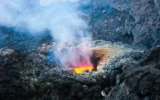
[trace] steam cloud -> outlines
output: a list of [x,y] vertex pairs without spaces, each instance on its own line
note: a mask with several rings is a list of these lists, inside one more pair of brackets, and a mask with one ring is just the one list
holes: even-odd
[[79,13],[77,9],[78,3],[78,1],[76,0],[16,0],[12,1],[8,0],[1,0],[0,5],[0,13],[1,11],[0,20],[0,25],[12,27],[15,27],[19,29],[24,29],[29,31],[33,33],[31,34],[41,32],[45,30],[50,30],[54,38],[61,42],[66,42],[64,41],[70,38],[70,37],[77,36],[83,37],[85,33],[81,30],[85,30],[87,28],[87,24],[79,17]]
[[[86,22],[80,17],[80,13],[78,9],[79,4],[79,0],[16,0],[12,1],[8,0],[0,0],[0,25],[8,27],[13,27],[19,30],[26,30],[35,35],[46,30],[50,31],[55,40],[59,41],[61,43],[65,43],[69,41],[74,44],[76,43],[81,44],[79,43],[83,41],[80,39],[88,34],[86,30],[88,26]],[[72,60],[74,61],[75,56],[77,53],[72,50],[62,56],[69,56],[73,58]],[[62,64],[67,60],[60,59],[63,57],[59,55],[57,56],[60,60],[61,64]],[[88,54],[86,54],[81,56],[88,59],[88,57],[84,57]],[[87,45],[83,45],[84,48]]]

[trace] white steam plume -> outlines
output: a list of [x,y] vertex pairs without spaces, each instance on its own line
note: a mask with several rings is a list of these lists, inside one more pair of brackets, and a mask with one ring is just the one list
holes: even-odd
[[71,37],[76,36],[83,37],[85,33],[83,31],[87,29],[87,25],[79,16],[79,12],[77,9],[78,4],[78,0],[16,0],[12,1],[8,0],[1,0],[0,3],[0,25],[11,27],[15,27],[19,29],[24,29],[29,31],[32,33],[36,33],[41,32],[45,30],[50,30],[54,38],[61,42],[64,42]]
[[[79,0],[12,0],[14,1],[8,0],[0,0],[0,25],[3,26],[9,27],[13,27],[19,30],[26,30],[35,35],[44,31],[45,30],[50,30],[52,36],[61,43],[65,43],[69,41],[73,43],[73,44],[78,42],[79,45],[82,37],[86,36],[87,32],[87,24],[80,16],[80,12],[78,9],[79,4]],[[77,56],[79,55],[83,56],[81,58],[83,58],[88,61],[90,54],[91,53],[77,54],[77,51],[73,50],[67,50],[69,51],[61,56],[60,57],[61,53],[57,56],[63,66],[66,62],[70,62],[72,66],[76,64],[73,63],[77,62],[81,63],[78,59],[81,57]],[[86,44],[80,47],[81,49],[86,48]],[[72,61],[68,61],[69,56],[70,57]],[[66,58],[67,59],[63,59],[61,58]]]

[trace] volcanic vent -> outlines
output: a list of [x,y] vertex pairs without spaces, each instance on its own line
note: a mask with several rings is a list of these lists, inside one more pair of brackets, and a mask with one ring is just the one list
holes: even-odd
[[84,51],[79,48],[78,51],[82,51],[78,53],[81,53],[82,55],[87,53],[84,52],[90,52],[91,54],[88,58],[90,59],[87,59],[82,56],[78,55],[79,57],[79,61],[77,62],[79,62],[78,66],[71,66],[71,68],[73,68],[76,74],[82,74],[84,72],[98,71],[99,67],[98,69],[98,66],[105,61],[105,57],[106,57],[108,53],[107,54],[107,49],[102,48],[98,49],[100,48],[93,48],[87,51]]
[[70,48],[65,48],[61,49],[58,53],[59,59],[60,57],[59,63],[58,65],[62,68],[66,70],[68,70],[73,69],[75,74],[81,74],[85,72],[91,72],[98,71],[102,66],[111,54],[111,51],[109,49],[101,47],[96,47],[84,48],[76,47],[72,47]]

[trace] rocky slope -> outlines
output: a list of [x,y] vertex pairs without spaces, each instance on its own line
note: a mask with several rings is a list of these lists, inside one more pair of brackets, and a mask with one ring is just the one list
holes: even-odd
[[104,73],[92,76],[94,73],[89,73],[82,75],[76,75],[72,74],[72,70],[67,71],[56,67],[53,63],[53,65],[48,62],[48,51],[52,42],[52,38],[49,34],[41,35],[37,37],[29,35],[22,31],[20,32],[7,28],[0,26],[0,95],[0,100],[159,100],[160,98],[160,52],[160,47],[158,46],[160,43],[160,27],[159,23],[160,19],[160,0],[86,0],[80,2],[82,6],[80,9],[86,14],[82,16],[87,20],[90,26],[90,30],[93,34],[92,36],[94,40],[102,40],[114,42],[121,42],[132,45],[139,45],[144,46],[151,49],[146,49],[144,53],[139,54],[132,52],[127,55],[116,59],[110,66],[107,70],[105,69]]
[[97,39],[101,39],[109,41],[114,41],[112,42],[118,41],[131,44],[140,45],[144,45],[147,47],[152,47],[152,46],[160,44],[160,31],[159,33],[160,26],[160,22],[159,24],[160,18],[160,1],[158,0],[89,0],[82,2],[84,12],[90,16],[90,24],[92,28],[93,38]]
[[46,61],[46,54],[45,49],[41,49],[35,52],[23,54],[19,53],[12,49],[0,49],[0,73],[1,77],[0,82],[0,96],[1,100],[104,100],[131,100],[129,99],[136,100],[156,100],[160,99],[160,93],[159,95],[160,87],[160,79],[159,81],[160,73],[160,47],[156,47],[147,51],[142,55],[140,59],[135,59],[131,58],[132,56],[128,58],[120,58],[125,60],[125,62],[120,64],[119,60],[117,60],[110,66],[114,66],[105,73],[93,76],[85,76],[88,74],[80,75],[73,75],[69,72],[58,68],[51,68]]

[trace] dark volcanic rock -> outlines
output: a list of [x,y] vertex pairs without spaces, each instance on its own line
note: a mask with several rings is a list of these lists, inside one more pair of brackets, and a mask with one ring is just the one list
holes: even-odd
[[147,50],[140,60],[132,59],[126,61],[126,62],[119,65],[121,67],[116,67],[105,73],[105,77],[96,75],[98,76],[91,77],[84,75],[75,75],[71,73],[73,71],[68,71],[57,68],[52,68],[47,64],[46,59],[46,54],[43,50],[43,46],[39,51],[27,53],[19,53],[12,49],[4,48],[0,49],[0,73],[1,77],[0,82],[0,99],[3,100],[100,100],[104,99],[109,100],[128,100],[132,99],[135,100],[148,99],[152,100],[156,100],[160,99],[160,79],[159,81],[160,73],[160,55],[159,53],[160,47],[155,47],[149,50]]
[[132,63],[126,63],[123,67],[123,72],[119,77],[119,83],[113,88],[112,89],[108,95],[107,100],[131,100],[129,99],[138,100],[142,100],[140,99],[147,100],[144,98],[148,98],[150,100],[156,100],[160,99],[160,92],[159,94],[160,88],[160,82],[158,77],[160,77],[160,70],[156,67],[159,66],[159,62],[160,58],[159,52],[155,52],[158,51],[159,51],[160,48],[158,47],[156,47],[146,53],[146,54],[142,59],[142,61],[144,65],[137,64],[133,64],[133,60]]
[[[152,47],[151,49],[147,50],[144,54],[135,52],[128,53],[128,55],[123,55],[128,59],[123,61],[123,58],[118,58],[110,68],[110,69],[105,69],[102,75],[97,74],[96,73],[94,77],[94,72],[80,75],[75,75],[73,70],[67,70],[61,69],[56,67],[56,64],[50,65],[49,64],[54,62],[55,59],[47,58],[48,54],[47,50],[51,47],[47,45],[51,43],[52,39],[48,31],[44,32],[45,34],[36,37],[27,33],[23,31],[19,32],[12,28],[8,28],[0,26],[0,100],[104,100],[160,100],[160,47],[156,46],[160,44],[160,0],[85,0],[81,1],[81,9],[87,14],[83,16],[85,20],[89,21],[91,31],[93,34],[93,39],[95,40],[99,39],[114,42],[121,42],[136,45],[140,45],[145,46],[149,48]],[[45,61],[49,59],[52,61]],[[115,68],[111,68],[112,66]]]
[[160,47],[153,47],[152,50],[149,50],[145,52],[145,54],[144,58],[142,62],[143,65],[146,65],[151,63],[154,64],[158,64],[160,61]]
[[[42,70],[44,71],[48,69],[46,62],[44,62],[44,59],[42,54],[23,54],[19,53],[12,49],[2,49],[4,48],[0,49],[0,76],[1,74],[0,83],[0,99],[3,100],[28,100],[28,99],[33,97],[37,91],[36,85],[37,81],[36,82],[37,78],[41,75]],[[39,70],[40,72],[40,74],[36,74]]]
[[35,51],[38,47],[45,43],[46,43],[46,44],[51,42],[52,40],[52,38],[49,33],[50,33],[49,31],[45,31],[41,33],[37,34],[39,35],[34,35],[37,33],[32,34],[34,33],[29,33],[28,31],[24,30],[19,31],[13,28],[9,28],[0,26],[0,48],[10,48],[22,53],[31,52]]
[[90,23],[94,39],[101,39],[109,41],[114,41],[114,42],[118,41],[125,43],[140,45],[144,45],[147,47],[153,47],[151,46],[160,44],[160,22],[159,24],[160,18],[160,4],[159,0],[110,0],[86,0],[91,3],[85,3],[86,6],[88,4],[87,8],[85,8],[85,12],[90,15]]

